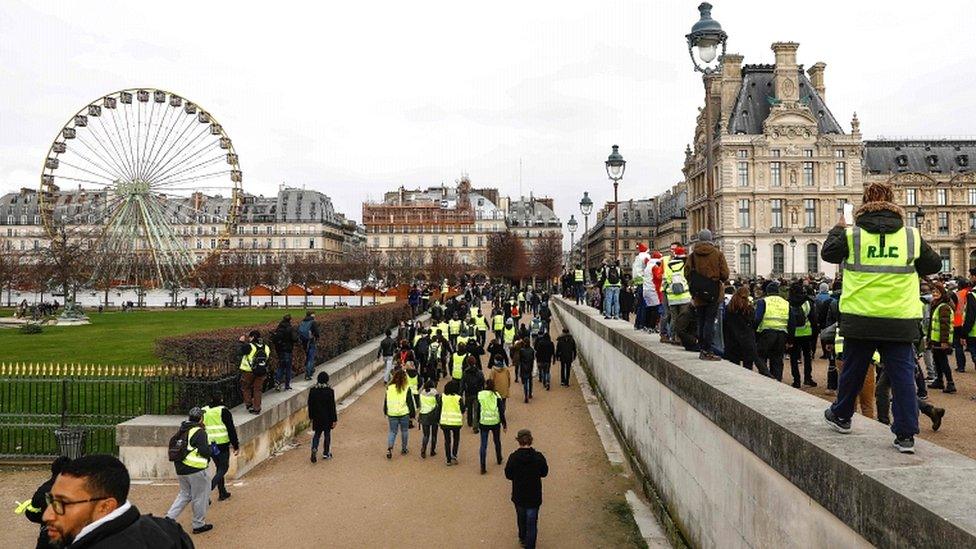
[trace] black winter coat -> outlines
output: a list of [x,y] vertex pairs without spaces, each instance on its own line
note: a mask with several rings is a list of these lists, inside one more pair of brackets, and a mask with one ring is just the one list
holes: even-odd
[[512,481],[512,493],[511,500],[516,506],[533,508],[542,505],[542,484],[541,479],[547,476],[549,471],[547,462],[543,454],[531,448],[520,448],[508,456],[505,468],[505,477]]
[[535,356],[537,363],[544,364],[551,363],[555,354],[555,347],[551,339],[546,335],[536,340],[534,349],[535,351]]
[[180,525],[171,519],[142,514],[133,506],[120,516],[100,525],[82,538],[69,546],[72,549],[96,548],[101,549],[192,549],[194,545],[190,538]]
[[569,362],[575,360],[577,351],[575,339],[569,334],[564,334],[559,336],[556,343],[556,356],[560,361]]
[[276,353],[291,353],[298,339],[297,332],[290,322],[281,321],[276,328],[271,337]]
[[323,430],[330,429],[337,420],[337,414],[334,389],[327,385],[317,384],[310,389],[308,397],[308,414],[314,430]]

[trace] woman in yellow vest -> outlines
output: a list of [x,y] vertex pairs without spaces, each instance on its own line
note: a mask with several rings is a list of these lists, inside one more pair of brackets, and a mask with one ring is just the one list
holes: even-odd
[[953,310],[952,304],[942,285],[935,281],[932,285],[931,320],[930,325],[927,330],[927,339],[928,345],[932,352],[936,370],[936,380],[927,387],[935,389],[941,389],[946,393],[952,393],[956,392],[948,357],[953,347],[953,328],[952,324]]
[[457,465],[457,455],[459,446],[460,432],[463,422],[463,415],[466,409],[460,394],[460,383],[452,379],[445,385],[444,393],[440,398],[440,417],[439,421],[444,439],[444,451],[447,465]]
[[[814,349],[814,344],[811,300],[807,296],[802,281],[794,281],[789,288],[788,301],[790,309],[787,340],[792,378],[792,386],[800,389],[801,383],[799,368],[799,362],[802,356],[804,369],[802,381],[803,385],[816,388],[817,384],[812,378],[812,361]],[[800,315],[805,320],[802,324],[798,322]]]
[[786,341],[789,311],[789,303],[779,295],[779,282],[770,280],[766,285],[763,291],[766,296],[756,302],[757,348],[759,358],[767,367],[772,377],[778,381],[782,381],[783,375],[783,361]]
[[478,392],[477,399],[479,426],[481,441],[479,453],[480,459],[481,474],[486,474],[486,457],[489,431],[493,439],[497,464],[502,465],[502,453],[499,426],[507,432],[507,424],[504,412],[504,408],[501,404],[501,397],[494,391],[494,383],[492,379],[488,379],[485,383],[484,389]]
[[398,428],[401,435],[401,454],[408,454],[408,437],[410,420],[415,414],[415,405],[409,387],[406,373],[401,369],[396,369],[393,374],[392,379],[386,390],[383,410],[388,419],[389,427],[386,459],[391,459]]
[[439,420],[441,404],[441,397],[438,393],[434,380],[430,379],[425,382],[423,389],[419,397],[419,421],[422,432],[421,459],[425,459],[427,455],[428,441],[430,445],[430,450],[429,454],[431,457],[436,456],[437,430]]

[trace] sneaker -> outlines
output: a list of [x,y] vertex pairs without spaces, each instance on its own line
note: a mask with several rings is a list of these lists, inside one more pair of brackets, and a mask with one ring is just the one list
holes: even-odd
[[333,458],[333,454],[331,452],[323,455],[323,459],[330,460]]
[[232,494],[229,492],[225,492],[227,493],[221,494],[219,495],[218,500],[219,501],[224,501],[231,498]]
[[426,459],[426,448],[422,448],[421,453],[420,455],[422,459]]
[[909,454],[915,454],[914,441],[914,436],[908,436],[906,437],[898,437],[894,442],[894,446],[899,452]]
[[480,474],[485,475],[486,473],[487,472],[485,467],[482,467],[480,470]]
[[945,387],[942,381],[934,381],[926,386],[930,389],[944,389]]
[[955,371],[959,373],[965,373],[965,369],[963,368],[956,368]]
[[942,420],[946,412],[944,408],[935,408],[932,415],[932,431],[938,431],[941,426]]
[[817,387],[818,385],[816,382],[811,379],[810,379],[803,381],[803,385],[810,387]]
[[213,525],[211,524],[206,524],[198,528],[193,528],[192,533],[195,534],[199,534],[204,533],[213,529]]
[[943,392],[948,394],[952,394],[957,392],[957,390],[954,384],[955,383],[949,383],[943,390]]
[[386,455],[386,457],[388,460],[392,459],[392,448],[388,448]]
[[261,414],[261,410],[257,409],[252,409],[248,411],[252,414],[257,415]]
[[430,457],[435,457],[437,455],[436,451],[432,449],[430,452]]
[[311,463],[315,463],[317,462],[317,458],[316,453],[313,449],[310,459]]
[[830,408],[827,408],[824,413],[825,420],[830,427],[836,431],[843,434],[848,434],[852,432],[850,419],[846,420],[842,420],[836,417]]
[[794,388],[800,389],[801,385],[800,381],[796,380],[794,380],[791,385]]
[[700,360],[711,361],[720,361],[721,358],[711,353],[705,352],[700,352],[699,357]]

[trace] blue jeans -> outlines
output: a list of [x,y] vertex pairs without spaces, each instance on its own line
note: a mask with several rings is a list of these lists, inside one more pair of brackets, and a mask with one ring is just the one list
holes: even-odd
[[575,282],[575,290],[576,304],[579,305],[582,303],[585,303],[585,284],[582,282]]
[[837,397],[831,409],[834,415],[841,420],[849,420],[854,412],[856,399],[863,385],[869,363],[874,352],[878,351],[890,382],[892,394],[892,411],[893,421],[890,430],[897,436],[913,436],[919,433],[918,420],[919,411],[915,383],[915,351],[911,342],[891,342],[853,339],[848,337],[845,341],[844,350],[844,366],[840,372]]
[[646,318],[646,305],[644,299],[643,288],[640,284],[636,288],[637,290],[635,294],[635,329],[641,329],[645,328]]
[[409,416],[404,416],[400,417],[388,417],[389,424],[388,441],[387,448],[393,448],[398,428],[401,434],[402,449],[406,450],[408,446],[409,420]]
[[383,356],[384,364],[384,382],[389,383],[392,377],[393,365],[393,356]]
[[275,377],[276,383],[280,384],[284,381],[286,389],[290,387],[292,376],[292,352],[280,352],[278,355],[278,368],[275,373]]
[[311,378],[314,372],[315,367],[316,349],[316,341],[312,339],[305,344],[306,353],[305,372],[306,378]]
[[486,469],[486,460],[489,432],[492,436],[495,450],[496,462],[500,464],[502,460],[500,433],[500,425],[491,425],[493,426],[479,425],[479,431],[481,444],[479,449],[480,463],[482,469]]
[[719,304],[716,302],[701,305],[694,308],[695,315],[697,320],[697,335],[699,342],[699,347],[701,351],[711,353],[713,350],[713,340],[715,333],[715,322]]
[[540,507],[529,508],[516,505],[516,509],[519,539],[524,543],[524,547],[528,549],[534,549],[536,544],[538,519]]
[[604,288],[604,316],[606,317],[619,319],[620,312],[619,309],[619,298],[620,286],[608,286]]
[[546,387],[550,386],[551,378],[551,362],[538,362],[537,367],[539,371],[539,381]]
[[532,383],[533,381],[531,373],[528,375],[523,377],[522,381],[523,383],[523,395],[526,400],[532,397]]

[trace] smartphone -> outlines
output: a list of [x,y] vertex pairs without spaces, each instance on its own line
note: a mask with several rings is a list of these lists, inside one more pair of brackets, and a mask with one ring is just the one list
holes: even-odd
[[843,214],[845,221],[846,225],[853,225],[854,223],[853,212],[854,208],[853,204],[849,203],[845,203],[843,206]]

